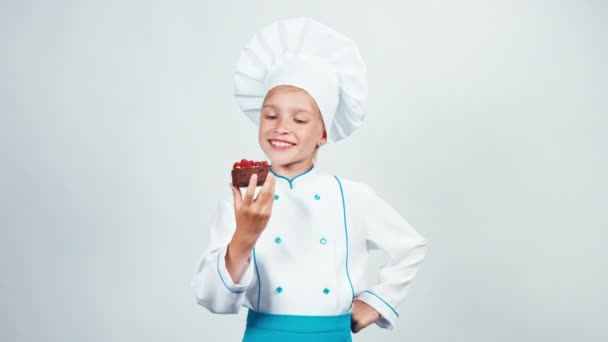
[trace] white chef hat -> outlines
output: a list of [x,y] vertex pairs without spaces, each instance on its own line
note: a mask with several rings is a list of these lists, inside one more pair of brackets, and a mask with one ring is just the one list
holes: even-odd
[[256,32],[242,51],[235,70],[234,80],[236,99],[241,109],[255,124],[259,124],[261,108],[267,92],[278,85],[291,85],[305,90],[316,102],[321,112],[327,132],[328,143],[335,142],[348,136],[362,124],[366,111],[366,102],[368,94],[366,68],[355,42],[342,34],[310,18],[304,17],[297,17],[277,21]]

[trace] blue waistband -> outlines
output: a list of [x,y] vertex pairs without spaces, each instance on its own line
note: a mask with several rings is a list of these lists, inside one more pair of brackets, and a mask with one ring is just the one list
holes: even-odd
[[350,331],[351,325],[351,313],[337,315],[325,316],[289,315],[266,313],[260,312],[249,309],[247,317],[247,326],[270,330],[276,330],[296,332],[320,332],[339,331],[346,330]]

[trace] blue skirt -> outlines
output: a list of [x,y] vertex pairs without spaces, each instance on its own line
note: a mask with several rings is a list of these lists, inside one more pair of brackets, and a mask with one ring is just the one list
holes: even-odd
[[313,316],[285,315],[259,312],[249,309],[247,317],[247,322],[243,342],[271,342],[275,341],[306,342],[312,341],[317,342],[351,342],[351,313],[331,316]]

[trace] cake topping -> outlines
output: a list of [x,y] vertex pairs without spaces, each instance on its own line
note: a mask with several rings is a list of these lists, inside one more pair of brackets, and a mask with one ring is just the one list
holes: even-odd
[[262,167],[265,168],[269,166],[267,162],[265,161],[256,161],[244,159],[240,160],[242,161],[238,161],[233,164],[233,169],[242,168],[258,168]]

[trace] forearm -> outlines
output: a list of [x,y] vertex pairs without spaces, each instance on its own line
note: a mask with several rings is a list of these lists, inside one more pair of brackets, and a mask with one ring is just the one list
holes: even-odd
[[239,283],[243,275],[251,261],[251,253],[257,239],[257,237],[248,234],[237,228],[231,240],[228,245],[225,260],[226,269],[227,269],[234,283]]

